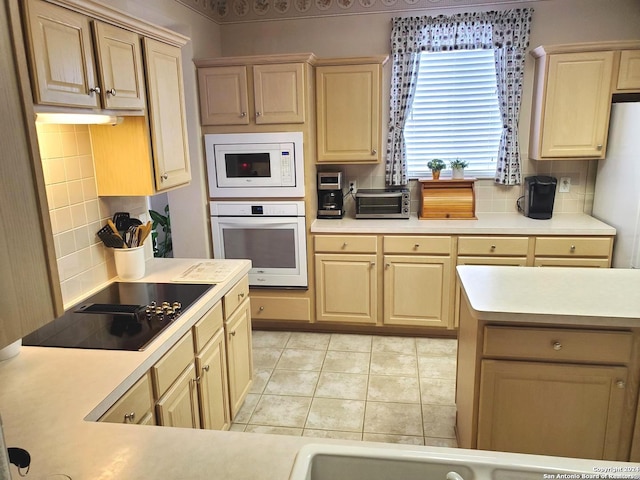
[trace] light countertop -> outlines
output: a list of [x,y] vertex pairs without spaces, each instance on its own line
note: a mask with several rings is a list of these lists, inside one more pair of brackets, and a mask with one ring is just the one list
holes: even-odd
[[339,220],[329,219],[316,219],[311,226],[311,233],[375,233],[411,234],[490,235],[599,235],[610,236],[616,233],[614,228],[586,214],[554,214],[550,220],[536,220],[517,213],[477,213],[477,220],[420,220],[414,214],[408,219],[358,219],[347,217]]
[[[288,480],[297,453],[303,445],[311,443],[331,443],[339,445],[368,445],[362,442],[237,432],[225,432],[163,427],[99,423],[94,421],[142,375],[205,312],[218,301],[229,288],[247,273],[250,262],[228,260],[239,265],[227,282],[223,282],[198,301],[143,352],[106,351],[39,347],[23,347],[17,356],[0,363],[0,408],[7,445],[24,448],[30,452],[32,461],[28,479],[43,480],[54,474],[65,474],[74,480],[95,479],[165,479]],[[147,276],[139,281],[169,281],[183,272],[198,259],[154,259],[147,263]],[[508,464],[522,457],[507,454],[439,448],[368,443],[385,449],[417,451],[427,456],[449,452],[468,454],[470,458],[500,458]],[[557,464],[569,469],[574,465],[570,459]],[[18,479],[16,470],[12,465],[12,475]]]
[[622,327],[640,327],[640,269],[568,268],[528,268],[489,266],[464,266],[456,267],[458,276],[475,316],[480,320],[547,323],[560,323],[572,325]]

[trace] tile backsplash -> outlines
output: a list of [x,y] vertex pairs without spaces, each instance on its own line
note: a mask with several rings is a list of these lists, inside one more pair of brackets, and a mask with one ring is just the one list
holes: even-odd
[[[63,299],[66,308],[116,276],[112,251],[101,243],[96,233],[116,211],[126,211],[146,222],[148,209],[146,197],[98,197],[89,128],[85,125],[37,124],[38,139],[43,166],[45,183]],[[147,257],[152,256],[152,249],[148,247]]]

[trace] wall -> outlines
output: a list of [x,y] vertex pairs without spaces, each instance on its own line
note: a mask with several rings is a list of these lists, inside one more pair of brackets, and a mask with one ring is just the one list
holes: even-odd
[[140,1],[136,0],[101,0],[106,4],[119,9],[133,16],[188,36],[191,40],[182,50],[182,55],[189,148],[192,178],[190,185],[168,193],[172,223],[174,256],[181,257],[208,258],[212,256],[209,238],[209,221],[203,143],[200,127],[196,73],[193,60],[199,58],[215,57],[221,55],[219,26],[207,18],[173,0]]
[[[223,56],[307,52],[312,52],[321,57],[363,56],[390,53],[389,41],[391,28],[390,19],[401,14],[377,13],[300,19],[228,24],[221,26]],[[640,3],[636,0],[549,0],[516,5],[534,8],[530,45],[586,42],[635,39],[640,38]],[[571,178],[571,192],[556,195],[555,212],[590,212],[593,199],[596,161],[581,161],[541,162],[529,160],[527,156],[533,82],[533,58],[527,57],[520,122],[520,140],[524,176],[532,174],[551,174],[557,177],[566,176]],[[477,212],[496,212],[515,211],[516,200],[522,193],[522,187],[496,186],[491,179],[477,182]],[[347,179],[356,178],[359,188],[384,187],[384,164],[373,167],[357,166],[343,168]],[[435,8],[409,12],[412,16],[450,14],[460,11],[488,10],[492,7],[475,8],[465,7],[456,10]],[[390,63],[385,68],[385,87],[383,97],[383,132],[388,122]],[[417,209],[417,193],[416,182],[410,182],[414,193],[413,211]]]

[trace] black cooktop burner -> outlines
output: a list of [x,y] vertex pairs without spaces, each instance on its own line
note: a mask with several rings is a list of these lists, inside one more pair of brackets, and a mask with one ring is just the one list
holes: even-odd
[[67,311],[60,317],[23,338],[23,345],[96,349],[142,351],[162,330],[168,326],[215,284],[136,283],[118,282],[110,285]]

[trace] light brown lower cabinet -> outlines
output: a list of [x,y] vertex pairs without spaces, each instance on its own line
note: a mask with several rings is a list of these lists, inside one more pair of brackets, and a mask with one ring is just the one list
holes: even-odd
[[253,366],[250,304],[249,299],[245,298],[244,302],[226,319],[224,328],[226,336],[228,379],[231,419],[234,419],[242,405],[251,386],[253,377]]
[[230,425],[230,414],[227,381],[227,365],[224,332],[221,328],[216,334],[195,358],[198,375],[198,394],[200,410],[201,427],[205,429],[228,430]]
[[627,367],[559,364],[494,360],[483,360],[480,384],[477,449],[595,459],[616,459],[624,404],[627,373]]
[[148,372],[130,388],[100,419],[100,422],[151,425],[155,425],[155,418],[153,406],[153,397],[150,378]]
[[191,428],[200,428],[199,402],[198,401],[195,365],[192,362],[183,372],[156,404],[158,420],[158,424],[164,426]]

